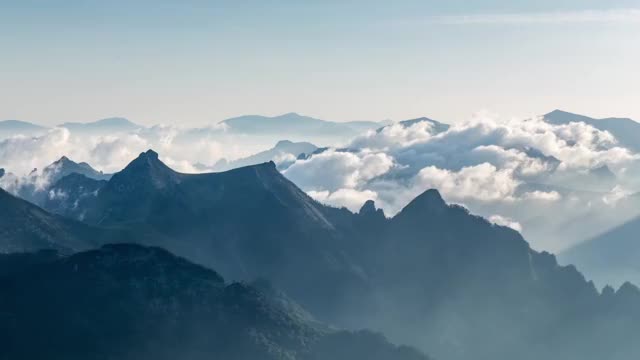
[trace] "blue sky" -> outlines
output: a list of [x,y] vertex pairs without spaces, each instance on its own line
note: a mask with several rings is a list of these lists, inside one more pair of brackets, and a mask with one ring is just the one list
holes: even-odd
[[124,116],[142,123],[206,124],[236,115],[254,113],[273,115],[293,111],[330,120],[400,120],[424,115],[448,122],[460,121],[483,109],[506,117],[539,114],[557,108],[598,116],[626,116],[640,119],[640,1],[603,1],[581,0],[553,1],[315,1],[0,1],[0,119],[20,119],[52,124],[67,121],[85,121],[112,116]]

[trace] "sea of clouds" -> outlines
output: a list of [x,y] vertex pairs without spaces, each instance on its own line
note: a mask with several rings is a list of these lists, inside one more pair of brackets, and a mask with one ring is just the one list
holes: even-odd
[[[639,155],[619,145],[613,135],[583,123],[550,124],[537,117],[525,119],[501,119],[485,114],[478,114],[467,121],[452,124],[446,132],[429,121],[391,124],[376,131],[365,132],[346,143],[294,162],[292,154],[283,154],[277,160],[286,159],[288,165],[282,173],[318,201],[334,206],[344,206],[355,212],[370,198],[390,216],[396,214],[412,199],[429,188],[437,188],[447,201],[460,204],[500,225],[509,226],[524,233],[536,248],[560,250],[595,234],[597,230],[635,215],[635,204],[628,201],[638,190],[637,176]],[[65,128],[54,128],[39,136],[14,135],[0,140],[0,166],[15,175],[11,180],[39,181],[38,186],[46,187],[46,179],[37,179],[38,171],[64,155],[78,162],[83,161],[106,173],[117,172],[144,150],[154,149],[169,166],[180,172],[200,172],[224,158],[232,161],[272,147],[276,141],[288,138],[285,132],[278,138],[250,136],[230,132],[222,126],[216,125],[208,128],[190,129],[171,126],[156,126],[125,133],[95,134],[75,134]],[[605,168],[613,176],[605,179],[594,170]],[[8,188],[6,175],[0,182],[0,186]]]

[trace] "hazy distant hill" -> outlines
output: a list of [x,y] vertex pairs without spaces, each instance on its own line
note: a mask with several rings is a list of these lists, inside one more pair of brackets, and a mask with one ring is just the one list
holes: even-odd
[[601,234],[561,253],[559,257],[563,262],[577,264],[591,277],[601,285],[609,284],[618,286],[626,280],[640,283],[640,218],[636,218]]
[[12,136],[18,135],[31,136],[35,136],[43,134],[48,130],[46,127],[23,121],[15,120],[5,120],[0,122],[0,139]]
[[619,144],[636,152],[640,151],[640,123],[628,118],[612,118],[596,119],[581,115],[571,113],[560,110],[555,110],[543,116],[547,122],[554,124],[566,124],[572,122],[582,122],[591,125],[600,130],[610,132],[619,142]]
[[59,126],[67,129],[74,133],[82,133],[103,134],[131,132],[140,130],[145,127],[134,123],[124,118],[115,117],[113,118],[108,118],[92,122],[83,123],[79,122],[69,122],[61,124]]
[[375,129],[381,126],[379,122],[366,121],[344,122],[333,122],[314,118],[293,113],[288,113],[283,115],[272,117],[257,115],[246,115],[225,120],[221,122],[234,132],[259,135],[272,134],[287,136],[292,134],[305,135],[324,136],[329,135],[343,137],[355,136],[369,129]]

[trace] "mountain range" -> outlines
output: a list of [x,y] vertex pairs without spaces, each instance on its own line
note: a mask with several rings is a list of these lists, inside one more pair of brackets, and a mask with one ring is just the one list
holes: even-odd
[[304,135],[308,134],[325,135],[355,136],[369,130],[373,130],[381,126],[380,122],[366,121],[334,122],[319,119],[294,113],[289,113],[272,117],[257,115],[248,115],[227,119],[220,123],[228,127],[233,131],[241,133],[262,135],[267,134],[293,134]]
[[[358,213],[325,206],[313,200],[283,176],[272,162],[240,168],[221,173],[185,174],[175,172],[159,160],[157,153],[148,150],[107,181],[90,180],[96,185],[96,195],[80,202],[83,216],[74,216],[92,228],[126,231],[126,238],[147,245],[160,246],[197,263],[216,269],[228,279],[248,281],[258,278],[266,278],[322,322],[349,329],[368,328],[383,332],[394,341],[414,345],[438,358],[460,360],[471,357],[498,359],[567,359],[626,359],[638,352],[632,337],[640,322],[640,290],[627,282],[617,290],[607,287],[601,293],[572,266],[559,266],[553,254],[535,252],[515,230],[495,225],[459,206],[446,204],[436,189],[425,191],[390,219],[369,200]],[[67,212],[63,206],[56,211],[73,217],[77,210]]]

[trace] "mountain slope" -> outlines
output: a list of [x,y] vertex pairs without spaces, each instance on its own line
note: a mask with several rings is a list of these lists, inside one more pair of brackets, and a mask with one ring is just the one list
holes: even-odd
[[577,264],[582,269],[600,285],[609,285],[620,286],[625,280],[640,284],[640,263],[637,258],[640,253],[640,239],[638,235],[640,231],[640,218],[635,218],[602,234],[581,243],[559,254],[560,260],[565,263]]
[[52,215],[41,209],[0,189],[0,252],[4,253],[11,252],[30,251],[49,248],[59,249],[66,252],[91,248],[96,240],[96,231],[89,226]]
[[[149,150],[133,161],[122,171],[116,174],[100,190],[94,200],[87,202],[84,221],[97,226],[134,230],[141,242],[162,246],[198,262],[218,269],[229,278],[251,280],[257,277],[268,278],[317,313],[327,314],[336,312],[332,301],[342,301],[347,293],[366,295],[367,278],[338,244],[344,241],[344,234],[338,231],[330,219],[340,210],[326,208],[312,199],[281,175],[272,162],[218,173],[200,174],[183,174],[175,172],[162,163],[155,152]],[[336,287],[343,289],[343,294],[336,293],[334,298],[326,292]],[[305,268],[305,277],[290,270]],[[312,282],[316,285],[309,289],[308,282]]]
[[73,219],[82,221],[86,215],[85,211],[94,200],[98,193],[106,184],[107,180],[97,180],[78,173],[73,173],[63,177],[48,188],[46,196],[40,199],[40,206],[49,212]]
[[0,306],[3,310],[0,316],[0,335],[4,340],[0,358],[39,358],[73,360],[78,359],[186,359],[195,360],[216,358],[233,360],[247,359],[330,360],[351,358],[397,360],[426,360],[425,356],[405,347],[397,348],[378,336],[362,332],[355,334],[337,331],[301,320],[270,299],[268,295],[244,284],[227,284],[217,273],[174,256],[163,249],[121,244],[104,246],[100,249],[59,258],[44,253],[0,256]]

